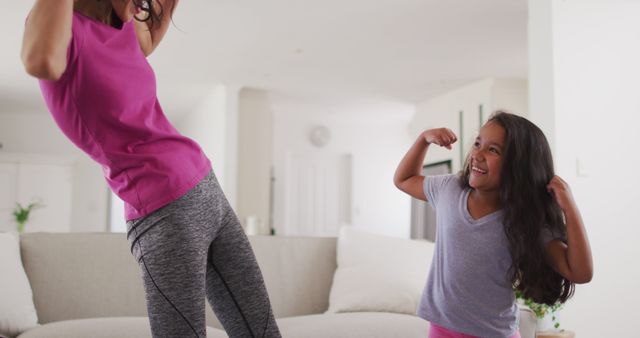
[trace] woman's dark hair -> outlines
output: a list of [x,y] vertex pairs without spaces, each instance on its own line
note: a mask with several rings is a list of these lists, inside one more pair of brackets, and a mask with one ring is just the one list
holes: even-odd
[[[153,29],[156,24],[161,22],[162,18],[166,15],[165,11],[168,6],[169,15],[172,16],[175,6],[175,0],[166,0],[162,1],[154,0],[132,0],[134,4],[137,8],[141,9],[141,13],[134,15],[135,20],[142,22],[149,22],[149,28]],[[96,0],[99,2],[105,1],[106,5],[108,5],[108,15],[110,22],[119,27],[122,26],[122,22],[113,10],[109,0]]]
[[[135,6],[141,9],[144,15],[136,15],[135,18],[137,21],[146,22],[150,22],[150,27],[152,30],[156,23],[161,22],[162,18],[165,14],[165,8],[162,2],[158,1],[150,0],[132,0]],[[164,2],[169,5],[170,15],[172,15],[175,7],[175,2],[172,0],[165,0]]]
[[[501,111],[496,111],[487,123],[498,123],[505,131],[505,147],[503,154],[500,188],[500,199],[504,213],[504,230],[508,240],[512,263],[509,274],[515,290],[521,292],[525,298],[532,298],[535,302],[551,305],[557,302],[563,303],[573,295],[575,285],[555,271],[549,264],[545,246],[542,240],[542,232],[546,231],[566,239],[566,230],[563,214],[559,206],[548,191],[547,186],[555,174],[551,152],[548,142],[542,131],[533,123],[522,117]],[[470,164],[468,155],[464,168],[460,173],[463,186],[469,187]]]

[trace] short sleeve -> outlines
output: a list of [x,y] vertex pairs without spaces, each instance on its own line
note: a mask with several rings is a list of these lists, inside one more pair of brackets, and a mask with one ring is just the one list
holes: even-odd
[[557,239],[562,241],[566,241],[566,236],[559,230],[555,229],[553,230],[547,227],[544,227],[541,231],[540,235],[542,243],[545,245],[552,241],[553,240]]
[[423,190],[428,202],[433,208],[437,208],[439,198],[441,194],[446,188],[448,184],[456,183],[456,174],[449,174],[445,175],[426,176],[424,181]]
[[72,21],[72,34],[67,51],[67,67],[65,71],[65,74],[72,70],[77,61],[80,49],[84,41],[83,31],[83,27],[81,19],[79,18],[79,14],[74,11]]

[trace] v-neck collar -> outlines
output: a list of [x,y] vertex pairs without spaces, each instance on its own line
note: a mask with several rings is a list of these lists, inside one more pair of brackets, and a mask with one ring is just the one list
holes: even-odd
[[459,207],[461,212],[464,217],[466,222],[471,225],[478,225],[499,220],[503,214],[503,208],[476,219],[472,217],[468,209],[468,200],[471,190],[472,189],[466,188],[463,192],[460,199]]
[[123,31],[131,24],[133,20],[131,20],[127,22],[123,22],[122,27],[120,28],[115,27],[89,16],[79,11],[74,11],[74,13],[76,13],[86,19],[92,22],[94,25],[115,31],[115,32],[119,32]]

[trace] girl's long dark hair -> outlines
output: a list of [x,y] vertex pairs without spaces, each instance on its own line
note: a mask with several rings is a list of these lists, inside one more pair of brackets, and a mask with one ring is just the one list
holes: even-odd
[[[557,302],[563,303],[573,295],[575,285],[555,271],[550,265],[547,259],[546,249],[541,238],[541,231],[549,231],[566,239],[566,230],[562,210],[547,190],[547,186],[555,174],[550,147],[542,131],[533,123],[522,117],[498,110],[486,123],[498,123],[505,131],[505,146],[501,174],[500,197],[504,215],[503,223],[506,236],[508,240],[512,263],[509,275],[516,290],[521,292],[525,298],[531,298],[536,302],[551,305]],[[469,187],[470,165],[468,157],[461,175],[463,186]]]

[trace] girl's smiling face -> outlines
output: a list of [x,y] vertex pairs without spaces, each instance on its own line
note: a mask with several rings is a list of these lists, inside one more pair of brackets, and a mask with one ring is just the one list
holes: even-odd
[[476,190],[487,191],[498,190],[500,187],[502,162],[505,145],[506,132],[502,126],[495,122],[487,122],[480,130],[480,132],[473,145],[468,163],[469,167],[469,185]]

